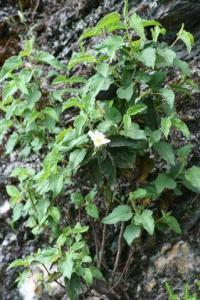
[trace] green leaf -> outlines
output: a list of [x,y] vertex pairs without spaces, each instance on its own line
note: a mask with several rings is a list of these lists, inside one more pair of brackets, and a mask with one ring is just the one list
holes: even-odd
[[18,203],[20,204],[15,205],[13,210],[13,214],[12,221],[15,222],[19,220],[21,218],[24,206],[22,203]]
[[159,153],[160,157],[166,161],[168,163],[172,165],[175,165],[175,156],[173,150],[172,145],[169,144],[164,142],[158,142],[158,143],[154,145],[155,150]]
[[166,213],[162,211],[163,216],[161,220],[161,222],[162,222],[168,225],[175,233],[180,234],[182,233],[180,226],[176,218],[170,215],[170,213]]
[[129,225],[128,225],[125,230],[123,236],[129,246],[131,246],[132,243],[134,239],[138,238],[138,236],[139,238],[141,233],[141,229],[140,227],[133,224]]
[[171,89],[167,88],[164,88],[160,90],[160,92],[161,94],[168,104],[171,110],[174,107],[175,95],[173,91]]
[[0,72],[0,82],[9,76],[10,73],[14,70],[21,67],[23,65],[23,61],[22,61],[21,57],[17,56],[13,56],[9,58],[8,58],[3,65]]
[[164,189],[172,189],[172,190],[176,188],[176,181],[172,178],[165,174],[159,174],[155,181],[155,183],[158,194],[162,193]]
[[102,223],[107,224],[115,224],[119,222],[124,222],[130,220],[132,218],[133,214],[131,207],[127,205],[119,205],[118,207],[114,208],[112,212],[107,216],[104,219],[103,217]]
[[185,161],[183,160],[187,159],[188,155],[191,153],[193,146],[194,145],[189,144],[187,145],[186,145],[182,147],[181,147],[177,150],[177,154],[180,160],[181,161]]
[[79,43],[84,40],[88,38],[89,38],[101,35],[102,33],[100,29],[101,28],[94,27],[92,28],[90,28],[86,29],[80,37],[79,39]]
[[132,83],[127,87],[122,87],[118,88],[117,92],[117,96],[121,99],[127,99],[125,100],[130,101],[134,91],[133,88],[133,83]]
[[15,77],[15,83],[17,87],[21,92],[22,93],[26,95],[30,94],[29,93],[27,88],[26,85],[25,77],[22,75],[20,77],[19,75],[16,79]]
[[11,185],[7,185],[6,188],[6,190],[9,196],[14,197],[18,194],[19,194],[19,192],[17,188],[15,186]]
[[83,64],[92,63],[96,63],[96,58],[92,55],[88,53],[75,53],[70,60],[68,64],[68,70],[69,70],[73,69],[76,65]]
[[76,275],[77,274],[72,274],[72,278],[71,276],[70,282],[69,280],[65,281],[66,288],[68,297],[70,300],[77,300],[80,293],[81,287],[82,287],[81,280],[80,276]]
[[184,29],[184,24],[183,24],[180,30],[177,35],[179,39],[183,41],[185,44],[188,52],[190,53],[193,45],[194,45],[194,39],[193,35],[189,32],[185,30]]
[[70,107],[75,107],[82,108],[82,106],[80,102],[75,98],[71,98],[69,99],[65,102],[63,103],[62,112],[66,110],[67,109],[72,108]]
[[124,45],[124,42],[123,37],[117,35],[114,35],[107,37],[102,43],[97,45],[96,48],[98,51],[104,54],[106,54],[111,58],[109,59],[113,59],[115,54],[117,50],[121,49]]
[[61,261],[59,265],[60,270],[64,277],[67,277],[65,278],[71,279],[74,264],[72,256],[70,253],[67,253],[66,256],[66,258]]
[[139,57],[139,58],[144,64],[144,65],[153,69],[154,69],[156,58],[156,50],[154,48],[150,47],[143,49],[142,51]]
[[135,105],[130,107],[127,111],[126,115],[131,116],[133,116],[138,114],[144,111],[147,107],[146,105],[142,104],[137,104]]
[[97,130],[105,134],[109,132],[113,127],[113,123],[110,121],[104,121],[100,123],[99,123],[97,127]]
[[67,82],[67,77],[63,75],[59,75],[55,78],[54,79],[52,83],[53,85],[56,84],[54,85],[58,84],[62,84]]
[[157,43],[158,39],[160,34],[165,35],[166,33],[166,29],[164,28],[160,28],[159,26],[155,26],[155,27],[151,29],[152,37],[154,42]]
[[[108,152],[104,160],[103,157],[99,162],[101,170],[101,173],[109,184],[111,188],[115,188],[114,187],[116,180],[116,168],[114,160],[111,154],[109,153]],[[101,177],[100,178],[101,180]]]
[[82,196],[83,195],[77,192],[75,192],[71,194],[71,199],[72,203],[74,203],[77,208],[80,208],[81,206],[84,202],[84,197]]
[[42,222],[39,224],[42,224],[43,220],[46,219],[47,212],[49,207],[50,207],[50,202],[47,198],[45,199],[46,198],[38,200],[37,205],[36,203],[37,215],[39,222]]
[[191,77],[191,71],[187,63],[177,58],[175,58],[173,62],[175,67],[179,68],[182,72],[183,74],[189,77]]
[[102,173],[101,166],[100,167],[100,162],[99,160],[95,158],[90,161],[88,165],[89,169],[89,173],[93,182],[99,186],[101,186],[103,184],[104,180]]
[[52,55],[47,52],[43,51],[39,51],[35,57],[35,59],[39,61],[40,62],[42,62],[48,64],[57,69],[62,69],[62,64]]
[[150,128],[146,127],[145,132],[148,138],[150,148],[151,147],[153,147],[151,146],[157,143],[161,140],[161,133],[160,129],[152,131]]
[[88,119],[88,116],[82,112],[82,113],[77,116],[74,121],[74,126],[77,132],[78,136],[79,136],[83,133],[84,127],[85,126]]
[[8,194],[12,199],[12,203],[15,204],[23,199],[22,198],[20,191],[14,186],[12,185],[7,185],[6,188],[6,190]]
[[113,135],[115,136],[111,136],[108,138],[112,141],[109,143],[109,147],[115,148],[115,147],[119,148],[124,147],[131,147],[135,148],[136,144],[135,143],[132,139],[128,138],[124,137],[126,136],[117,135]]
[[48,215],[52,217],[53,221],[57,224],[59,223],[61,216],[59,209],[56,207],[50,207],[48,214]]
[[2,97],[4,101],[8,100],[6,99],[14,95],[17,90],[17,88],[16,84],[14,80],[8,82],[3,86]]
[[130,25],[134,30],[139,37],[144,40],[146,39],[146,38],[144,30],[144,26],[142,20],[139,15],[138,15],[135,13],[130,17],[129,22],[130,20]]
[[153,212],[151,210],[145,209],[142,213],[141,215],[137,214],[134,216],[134,220],[136,225],[142,225],[145,230],[151,235],[154,233],[155,223],[153,216],[152,217]]
[[91,285],[92,285],[93,281],[93,274],[91,270],[89,269],[91,268],[86,268],[84,269],[85,273],[83,277],[86,282],[86,284]]
[[167,118],[162,118],[161,121],[161,129],[166,139],[167,139],[170,131],[171,125],[171,118],[169,117]]
[[50,107],[46,107],[43,111],[43,113],[49,116],[56,121],[59,121],[58,115],[56,110]]
[[55,176],[53,176],[53,182],[51,184],[51,188],[53,192],[53,196],[54,198],[58,196],[61,192],[63,188],[64,182],[64,178],[63,174],[59,174]]
[[200,167],[194,166],[193,167],[187,170],[185,174],[185,178],[192,186],[198,190],[199,193],[200,191]]
[[27,95],[24,97],[28,104],[30,108],[34,108],[35,103],[37,103],[40,99],[42,95],[37,84],[35,84],[31,85],[28,89],[28,95]]
[[86,29],[80,37],[79,40],[79,42],[83,41],[85,39],[96,36],[102,35],[105,31],[112,32],[113,30],[122,29],[124,28],[123,24],[120,21],[120,16],[117,12],[113,12],[106,15],[99,21],[95,27]]
[[97,193],[96,189],[92,189],[85,197],[86,202],[92,202],[94,200]]
[[159,27],[163,26],[157,21],[152,19],[153,20],[150,20],[142,19],[142,23],[144,27],[148,27],[151,26],[149,27],[156,26],[161,26]]
[[143,198],[147,195],[147,191],[145,189],[139,188],[135,191],[130,193],[129,196],[130,200],[142,199]]
[[187,138],[190,136],[190,132],[186,124],[178,118],[173,118],[172,121],[172,125],[176,128],[181,131],[183,135]]
[[4,118],[5,119],[1,119],[0,122],[0,130],[1,142],[2,140],[2,139],[4,135],[7,131],[12,125],[12,121],[11,120],[7,120]]
[[97,23],[96,28],[101,29],[110,29],[108,28],[112,25],[120,22],[120,18],[121,18],[119,13],[115,12],[110,12],[112,13],[107,14]]
[[158,50],[158,54],[163,57],[167,65],[167,66],[171,66],[172,65],[174,60],[176,57],[176,53],[172,50],[170,48],[164,47],[166,48],[159,48]]
[[139,125],[135,123],[127,124],[126,120],[124,120],[125,122],[125,126],[123,127],[125,127],[124,131],[120,132],[123,134],[128,137],[132,139],[139,140],[143,139],[146,140],[146,135],[144,130],[140,129]]
[[153,73],[149,76],[150,78],[150,82],[148,79],[148,84],[153,90],[157,91],[161,90],[160,89],[163,85],[166,79],[167,75],[167,73],[165,72],[159,71],[157,71]]
[[102,274],[100,270],[97,268],[93,266],[90,267],[90,268],[92,272],[94,278],[96,278],[102,280],[104,279]]
[[108,76],[109,66],[109,65],[105,63],[100,63],[102,64],[98,64],[96,68],[98,73],[102,75],[103,77],[107,77]]
[[26,128],[28,129],[36,119],[40,117],[40,112],[36,111],[31,111],[27,118],[28,122],[27,121]]
[[19,140],[19,136],[15,131],[9,138],[6,145],[6,153],[9,154],[11,153],[18,142]]
[[89,216],[95,219],[99,219],[99,213],[98,209],[95,204],[91,203],[88,203],[86,207],[86,211]]
[[18,181],[23,181],[29,177],[33,176],[35,173],[35,171],[29,167],[29,168],[18,167],[16,168],[15,168],[12,172],[10,176],[12,177],[16,177],[20,180]]
[[75,171],[80,165],[81,163],[84,159],[87,151],[84,149],[78,149],[70,153],[69,160],[69,164],[72,169],[73,170]]
[[126,147],[120,148],[122,147],[116,148],[116,147],[111,149],[111,153],[115,163],[116,167],[116,168],[125,169],[132,169],[134,165],[136,159],[135,150]]
[[15,268],[23,266],[27,267],[28,265],[28,261],[25,259],[18,259],[14,260],[9,266],[8,269]]

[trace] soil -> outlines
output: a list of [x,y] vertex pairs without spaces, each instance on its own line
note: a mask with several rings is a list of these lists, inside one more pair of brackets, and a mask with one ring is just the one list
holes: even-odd
[[[107,298],[112,299],[167,300],[164,284],[170,282],[181,297],[183,293],[184,284],[188,283],[193,291],[200,294],[197,285],[200,278],[200,197],[187,192],[186,191],[180,198],[170,204],[170,208],[181,223],[184,232],[178,236],[170,232],[163,234],[159,232],[153,237],[144,236],[142,240],[137,242],[133,251],[133,257],[127,278],[121,284],[120,289]],[[18,15],[18,1],[8,1],[2,0],[0,4],[0,66],[10,56],[18,52],[21,45],[21,40],[25,37],[27,32],[26,27],[30,28],[34,24],[34,31],[37,37],[38,46],[52,53],[62,60],[67,61],[72,52],[78,50],[76,40],[84,28],[95,24],[99,18],[111,11],[122,9],[122,1],[116,0],[93,1],[45,0],[37,6],[37,1],[23,1],[24,16],[27,20],[27,25],[22,24]],[[16,270],[8,269],[8,265],[15,259],[24,257],[45,243],[45,239],[36,239],[24,226],[22,221],[13,229],[10,224],[11,212],[9,208],[2,213],[1,209],[8,200],[5,190],[5,186],[9,180],[9,174],[16,165],[28,165],[37,169],[40,164],[40,157],[34,156],[23,162],[18,160],[15,153],[9,158],[1,154],[0,168],[1,172],[0,179],[0,222],[1,226],[0,233],[0,300],[21,300],[15,280],[18,275]],[[195,94],[192,99],[178,99],[177,109],[181,117],[187,124],[192,133],[190,142],[194,145],[191,159],[192,163],[200,164],[200,94]],[[198,57],[193,57],[190,61],[194,79],[199,82],[200,78],[199,68],[200,64]],[[62,300],[67,299],[63,292],[59,291],[58,295],[51,296],[46,293],[42,295],[41,300],[55,299]],[[97,295],[87,295],[88,300],[107,299]],[[142,9],[148,10],[148,6]],[[182,139],[183,145],[186,140]],[[121,267],[123,266],[123,257]]]

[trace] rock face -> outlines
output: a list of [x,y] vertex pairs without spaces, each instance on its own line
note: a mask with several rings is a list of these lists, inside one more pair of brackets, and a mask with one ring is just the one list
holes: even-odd
[[[36,26],[36,32],[40,41],[40,46],[62,59],[67,60],[73,50],[77,49],[76,41],[82,32],[86,27],[94,26],[100,18],[109,12],[114,11],[118,11],[122,12],[123,4],[123,0],[73,0],[40,0],[39,2],[31,0],[25,0],[21,1],[25,8],[30,8],[25,13],[33,17],[32,13],[36,9],[39,17],[39,21],[35,17],[34,21],[38,22],[38,26]],[[198,17],[200,10],[200,0],[129,0],[130,11],[136,11],[143,17],[158,19],[168,30],[172,32],[172,36],[180,28],[182,23],[185,23],[186,29],[190,30],[195,36],[197,42],[192,53],[188,58],[199,55],[200,51],[200,21]],[[11,15],[17,15],[17,0],[0,0],[0,21]],[[179,50],[181,57],[186,57],[186,53],[182,43]]]
[[[177,28],[181,23],[185,23],[186,27],[190,29],[194,28],[197,25],[199,25],[200,21],[197,17],[200,11],[200,1],[198,0],[167,0],[163,1],[159,1],[163,3],[157,4],[156,8],[152,10],[152,16],[158,19],[162,22],[162,24],[166,25],[172,28]],[[144,2],[148,2],[146,1],[141,1]]]
[[[46,29],[40,32],[41,45],[45,44],[46,50],[49,49],[62,59],[66,59],[76,47],[77,38],[86,27],[93,26],[103,16],[109,12],[114,11],[122,11],[123,5],[123,0],[104,0],[94,1],[90,0],[58,1],[54,1],[44,0],[43,11],[57,6],[57,8],[51,16],[45,25]],[[199,55],[200,32],[199,34],[200,21],[198,17],[200,10],[200,0],[151,0],[129,0],[130,11],[135,11],[145,17],[158,19],[170,32],[176,32],[181,27],[182,23],[185,23],[186,29],[190,30],[195,35],[197,42],[196,46],[189,58]],[[179,51],[181,57],[186,57],[186,52],[181,44]],[[45,38],[47,42],[43,42]]]
[[[174,32],[180,29],[182,23],[185,23],[185,28],[194,34],[196,42],[192,52],[189,56],[179,47],[180,56],[189,59],[198,55],[199,57],[200,51],[199,47],[200,43],[200,19],[198,18],[200,11],[200,0],[163,0],[161,4],[158,4],[152,8],[149,12],[149,16],[159,20],[166,28]],[[141,4],[149,1],[143,0]]]

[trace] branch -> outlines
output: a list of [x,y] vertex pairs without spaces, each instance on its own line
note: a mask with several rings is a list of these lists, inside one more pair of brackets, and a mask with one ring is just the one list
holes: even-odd
[[133,246],[132,248],[131,246],[129,253],[127,261],[123,270],[119,278],[114,284],[108,291],[108,293],[112,292],[118,285],[121,281],[124,275],[127,274],[130,264],[131,260],[134,250]]
[[105,224],[104,223],[102,235],[102,240],[100,250],[99,260],[98,264],[98,268],[100,268],[102,263],[104,251],[106,238],[107,225]]
[[[65,290],[66,290],[65,286],[58,281],[59,280],[54,279],[53,281],[55,282],[61,287]],[[49,277],[51,274],[48,269],[45,265],[45,264],[42,263],[42,265],[46,271]]]
[[93,235],[95,247],[95,249],[97,260],[97,266],[99,262],[99,243],[95,228],[95,227],[92,221],[91,220],[91,224]]
[[37,0],[35,7],[32,14],[32,20],[34,16],[37,11],[38,8],[40,3],[40,0]]
[[113,270],[113,273],[115,273],[118,267],[121,254],[122,248],[122,243],[124,228],[124,222],[122,222],[119,235],[118,242],[118,248],[116,257]]

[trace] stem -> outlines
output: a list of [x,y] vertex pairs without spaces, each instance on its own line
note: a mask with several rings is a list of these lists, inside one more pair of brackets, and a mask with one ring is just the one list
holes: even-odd
[[33,206],[34,211],[35,209],[36,214],[38,214],[38,212],[33,199],[30,191],[28,191],[29,197],[31,201],[32,206]]
[[104,223],[102,235],[102,239],[100,251],[98,266],[98,268],[100,268],[102,263],[104,251],[106,238],[107,225],[105,224]]
[[127,19],[128,17],[128,0],[124,0],[124,18]]
[[36,13],[40,3],[40,0],[37,0],[35,7],[32,14],[32,19],[34,17],[35,13]]
[[[55,279],[56,280],[52,280],[55,282],[61,287],[65,290],[66,290],[65,286],[59,282],[59,281]],[[49,277],[51,274],[46,266],[42,263],[42,265],[46,271]]]
[[118,248],[116,257],[114,266],[113,271],[115,273],[118,267],[121,254],[122,248],[122,241],[124,229],[124,222],[122,222],[119,235],[118,242]]
[[124,273],[124,274],[126,278],[130,265],[132,256],[134,251],[134,247],[132,245],[131,248],[130,248],[128,257],[127,262],[125,266]]
[[112,292],[118,285],[121,281],[124,275],[127,274],[130,264],[131,260],[134,250],[134,248],[132,247],[129,252],[128,258],[125,266],[122,272],[120,277],[119,278],[114,284],[108,291],[108,293]]
[[128,0],[124,0],[124,17],[126,29],[127,37],[130,44],[131,42],[131,36],[129,34],[128,28],[129,30],[128,21]]
[[82,210],[78,209],[78,216],[79,222],[81,225],[81,211]]
[[170,47],[171,48],[178,42],[179,38],[178,36],[175,41],[174,41]]
[[92,221],[91,224],[93,235],[95,247],[95,249],[97,260],[97,265],[98,267],[99,259],[99,243],[95,228],[94,224],[93,223]]

